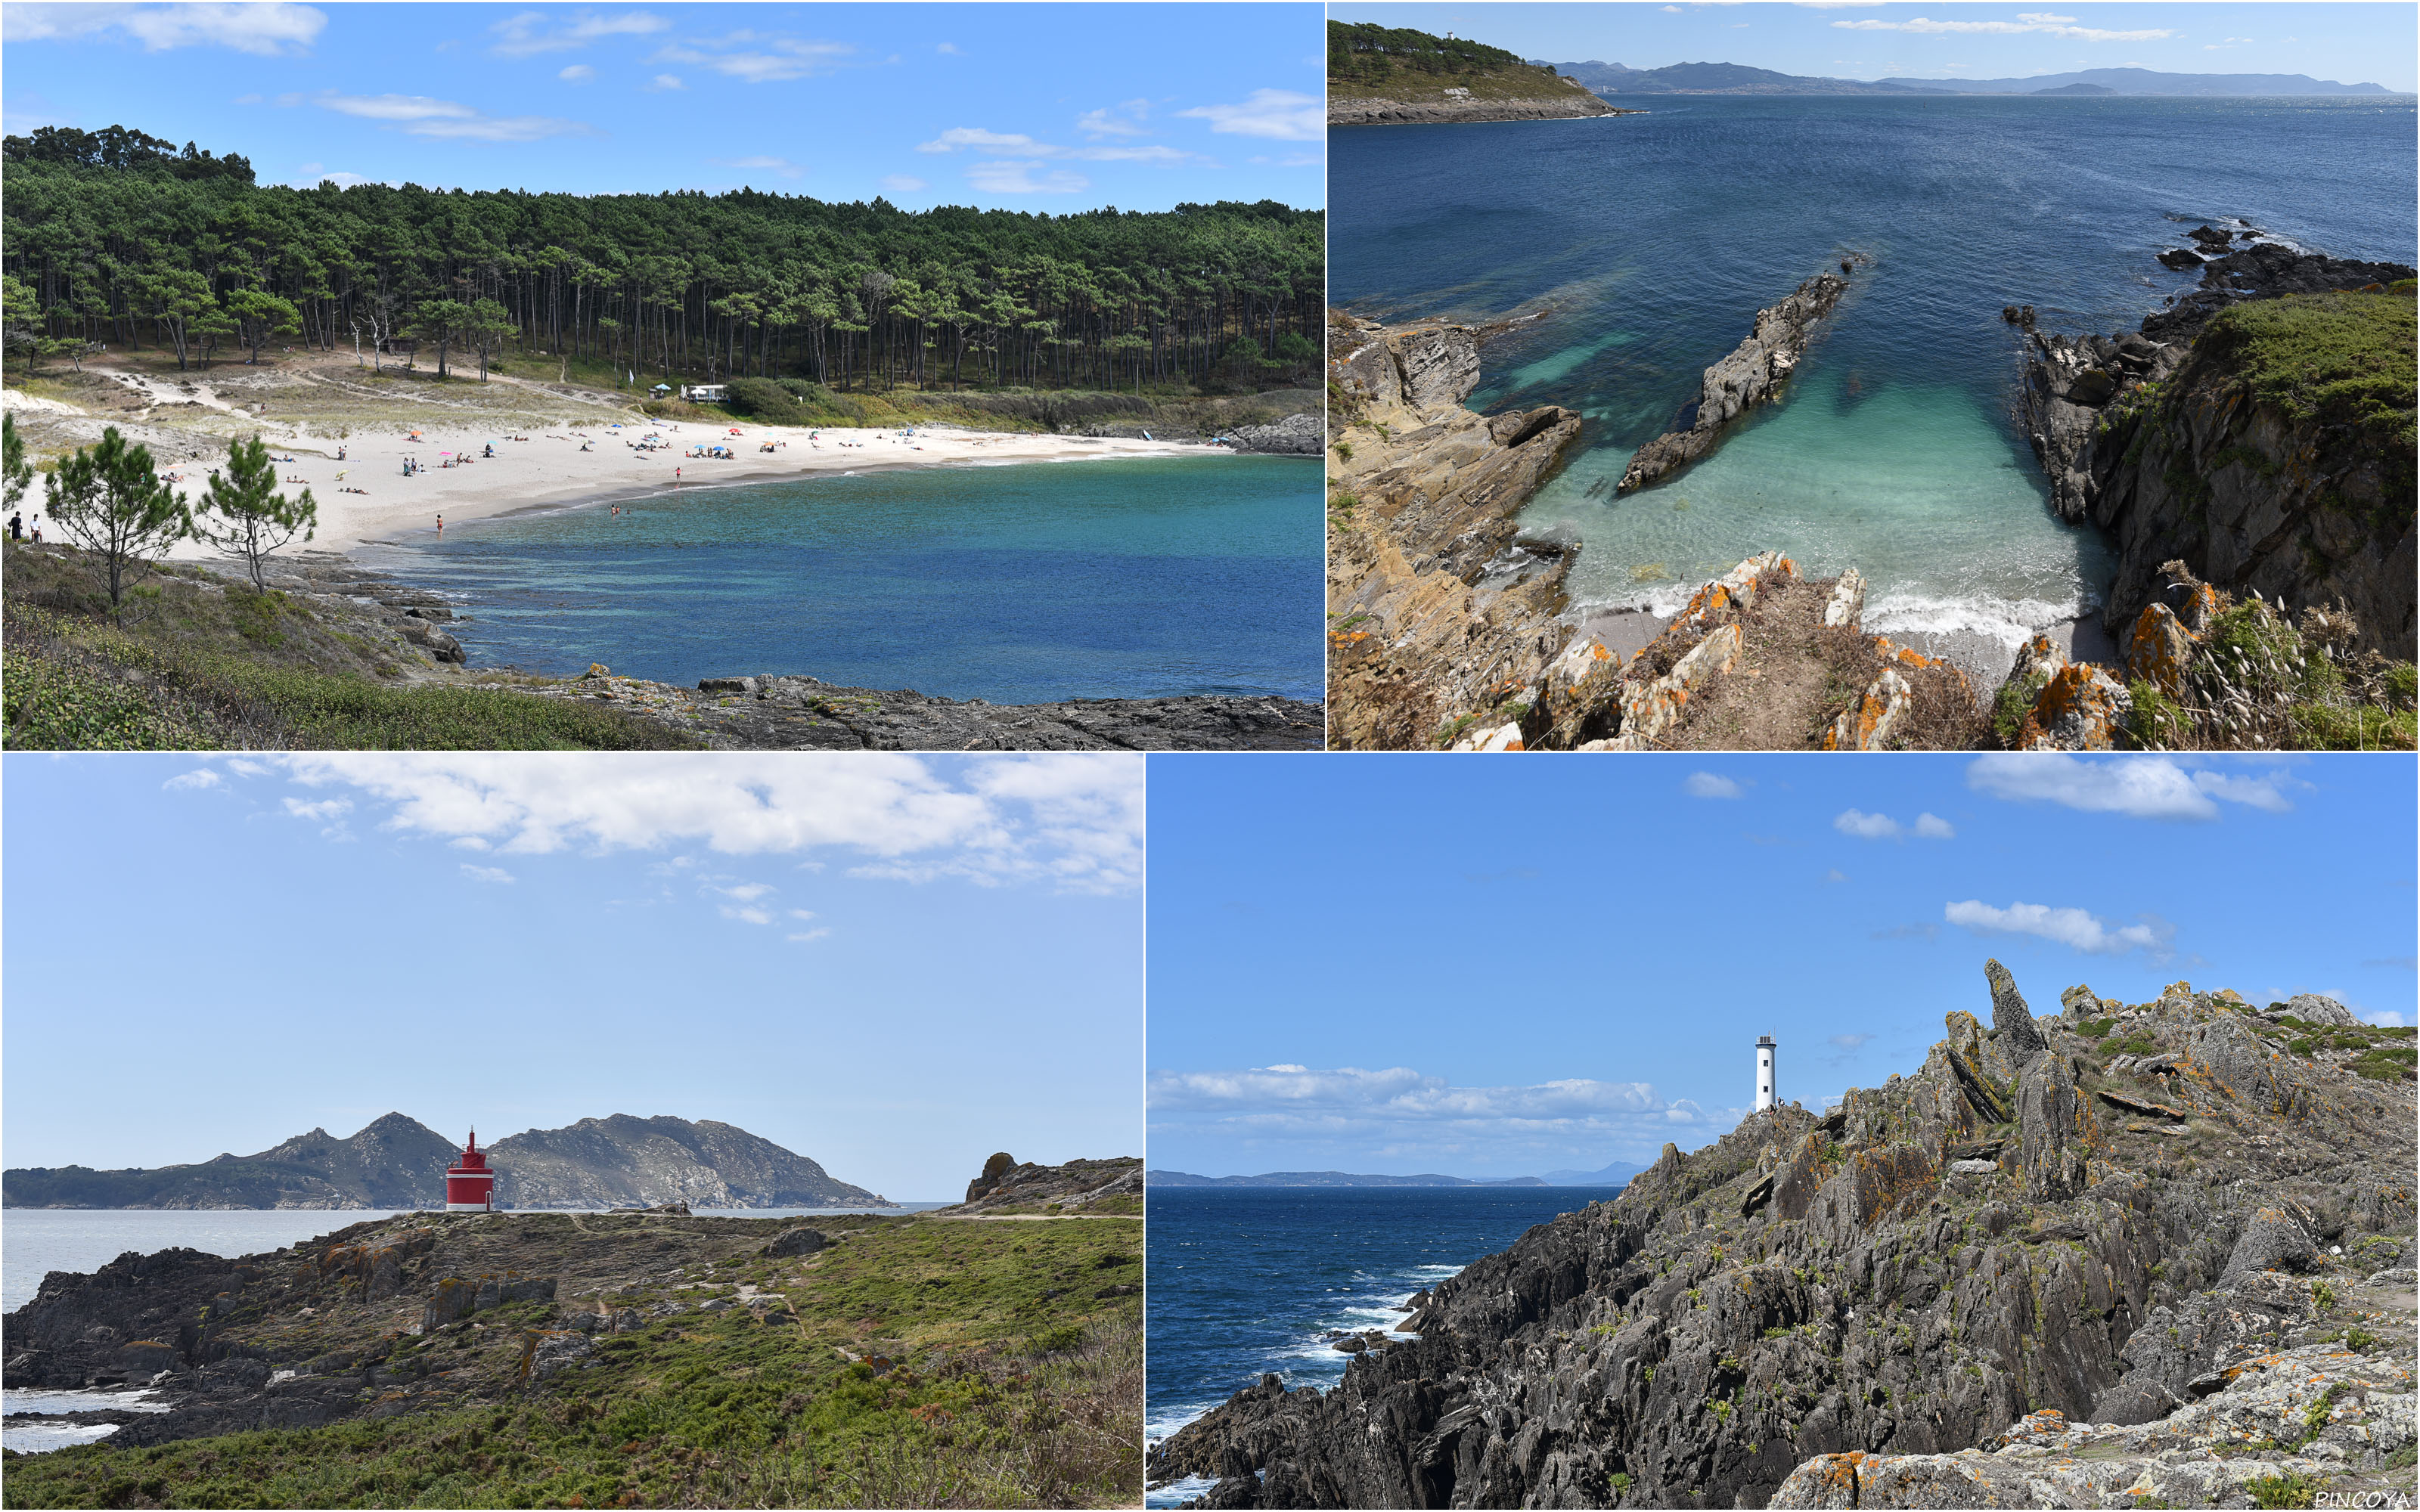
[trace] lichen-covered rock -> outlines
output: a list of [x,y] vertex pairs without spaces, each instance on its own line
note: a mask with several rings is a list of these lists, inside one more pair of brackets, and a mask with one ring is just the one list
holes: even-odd
[[2124,659],[2128,680],[2148,682],[2172,700],[2183,697],[2197,639],[2164,603],[2148,604],[2137,618]]
[[1826,602],[1821,621],[1824,626],[1855,629],[1861,626],[1866,593],[1866,581],[1857,568],[1850,567],[1842,572]]
[[1913,703],[1913,687],[1895,669],[1885,667],[1861,696],[1840,714],[1825,735],[1822,748],[1826,750],[1871,750],[1886,748],[1897,728]]
[[2118,748],[2132,701],[2128,691],[2103,670],[2090,664],[2067,663],[2052,672],[2020,727],[2015,745],[2021,750],[2102,751]]
[[1621,695],[1621,723],[1618,749],[1652,748],[1654,739],[1677,721],[1692,694],[1709,679],[1731,671],[1744,645],[1743,633],[1735,623],[1714,628],[1684,655],[1664,675],[1636,682],[1624,679]]
[[2308,1023],[2353,1027],[2360,1026],[2362,1021],[2341,1003],[2332,997],[2315,994],[2299,994],[2287,1002],[2287,1013]]
[[2026,1195],[2038,1201],[2063,1201],[2080,1192],[2086,1183],[2086,1155],[2098,1134],[2089,1105],[2078,1096],[2065,1057],[2039,1051],[2018,1078],[2017,1108]]
[[1471,753],[1518,752],[1526,749],[1519,723],[1507,723],[1490,728],[1475,727],[1457,739],[1449,748],[1451,752]]
[[2028,1007],[2009,970],[1995,959],[1987,959],[1983,969],[1992,995],[1993,1030],[2002,1038],[2004,1051],[2020,1073],[2046,1049]]
[[1619,718],[1620,676],[1625,662],[1594,635],[1576,637],[1548,667],[1542,682],[1539,714],[1547,728],[1544,743],[1551,748],[1571,748],[1609,734]]

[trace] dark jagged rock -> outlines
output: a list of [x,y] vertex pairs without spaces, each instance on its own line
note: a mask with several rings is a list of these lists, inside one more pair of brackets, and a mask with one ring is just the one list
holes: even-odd
[[2119,337],[2032,332],[2018,408],[2058,513],[2070,522],[2089,521],[2108,532],[2118,548],[2116,577],[2102,602],[2102,624],[2126,654],[2175,579],[2164,564],[2179,562],[2195,579],[2238,596],[2255,593],[2296,610],[2347,604],[2359,628],[2359,647],[2402,660],[2414,656],[2415,576],[2412,458],[2343,427],[2294,417],[2252,400],[2232,352],[2197,340],[2217,313],[2252,300],[2380,288],[2414,274],[2402,265],[2335,259],[2262,240],[2209,260],[2198,286]]
[[[2301,1057],[2240,999],[2176,984],[2152,1003],[2107,1006],[2125,1040],[2174,1056],[2171,1095],[2191,1118],[2186,1138],[2090,1118],[2084,1096],[2140,1083],[2064,1015],[2031,1021],[2044,1049],[2018,1072],[2006,1041],[1958,1011],[1918,1072],[1847,1095],[1837,1130],[1792,1104],[1755,1114],[1712,1145],[1685,1156],[1671,1146],[1617,1198],[1556,1218],[1435,1288],[1402,1326],[1418,1339],[1357,1357],[1328,1393],[1265,1378],[1154,1448],[1151,1478],[1217,1477],[1203,1506],[1760,1506],[1790,1486],[1788,1505],[2025,1504],[2033,1493],[1951,1497],[1942,1489],[2043,1465],[2015,1424],[2038,1408],[2118,1426],[2173,1414],[2213,1375],[2211,1412],[2231,1429],[2282,1409],[2264,1393],[2279,1350],[2317,1350],[2319,1379],[2369,1381],[2366,1413],[2337,1412],[2340,1472],[2375,1470],[2412,1439],[2409,1271],[2368,1280],[2413,1251],[2414,1105],[2412,1083],[2366,1080],[2341,1059]],[[2322,1342],[2351,1324],[2381,1334],[2382,1357]],[[2174,1445],[2217,1443],[2208,1417],[2179,1422]],[[2310,1392],[2287,1403],[2304,1423]]]
[[1020,750],[1302,750],[1322,748],[1326,717],[1321,704],[1274,696],[1202,695],[1142,699],[1077,700],[1035,705],[1011,705],[831,685],[808,676],[768,675],[704,678],[694,690],[607,673],[535,690],[543,695],[599,700],[724,749]]
[[1730,354],[1704,370],[1699,396],[1683,410],[1673,429],[1644,445],[1635,455],[1617,486],[1616,493],[1627,493],[1711,453],[1725,427],[1744,411],[1772,400],[1804,352],[1816,323],[1830,313],[1848,285],[1845,277],[1823,272],[1807,280],[1791,296],[1757,314],[1751,333]]
[[2008,970],[1994,959],[1986,961],[1985,973],[1992,991],[1993,1030],[2002,1037],[2006,1054],[2020,1072],[2045,1051],[2045,1043],[2036,1027],[2029,1009]]

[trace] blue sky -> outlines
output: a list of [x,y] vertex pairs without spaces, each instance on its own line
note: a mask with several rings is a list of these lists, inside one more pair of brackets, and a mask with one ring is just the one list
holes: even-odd
[[1139,756],[921,759],[852,753],[837,756],[340,756],[201,761],[182,757],[8,755],[5,760],[5,1156],[8,1165],[150,1166],[259,1150],[318,1125],[342,1136],[393,1109],[458,1138],[474,1122],[483,1139],[616,1113],[729,1121],[819,1161],[835,1176],[902,1200],[955,1198],[994,1149],[1048,1162],[1140,1152],[1142,763]]
[[1949,1010],[1990,1014],[1983,962],[2001,959],[2037,1013],[2055,1012],[2068,985],[2141,1002],[2179,979],[2266,1003],[2304,990],[2332,994],[2374,1022],[2414,1023],[2414,762],[2396,756],[2197,765],[2165,758],[1904,756],[1834,763],[1790,756],[1482,761],[1403,757],[1154,760],[1150,982],[1151,1165],[1212,1176],[1295,1168],[1503,1177],[1652,1158],[1667,1139],[1691,1149],[1729,1128],[1750,1103],[1755,1038],[1776,1036],[1780,1095],[1812,1108],[1919,1066]]
[[2420,46],[2420,10],[2406,3],[2164,3],[2034,7],[1980,3],[1885,4],[1877,0],[1813,0],[1807,4],[1658,4],[1652,0],[1619,3],[1339,4],[1330,8],[1335,19],[1453,33],[1547,61],[1604,61],[1647,69],[1682,62],[1729,62],[1795,74],[1850,78],[2010,78],[2109,67],[2135,67],[2178,73],[2298,73],[2346,84],[2368,82],[2410,93]]
[[752,188],[848,202],[882,195],[908,209],[944,204],[1058,212],[1105,206],[1155,211],[1184,202],[1273,199],[1307,208],[1325,204],[1322,17],[1317,4],[437,5],[333,4],[11,5],[6,7],[5,129],[118,124],[250,158],[262,182],[411,181],[429,186],[594,193]]

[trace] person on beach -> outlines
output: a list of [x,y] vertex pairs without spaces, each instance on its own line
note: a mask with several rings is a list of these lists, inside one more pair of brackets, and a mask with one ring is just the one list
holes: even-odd
[[443,517],[440,513],[436,517],[436,533],[442,539],[443,526]]
[[31,543],[35,545],[42,544],[43,539],[40,523],[40,515],[37,511],[31,530]]
[[23,540],[23,516],[20,512],[12,515],[9,523],[9,535],[12,540]]

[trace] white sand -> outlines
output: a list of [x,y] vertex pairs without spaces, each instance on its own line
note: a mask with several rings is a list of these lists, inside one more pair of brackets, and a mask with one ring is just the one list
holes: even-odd
[[[342,443],[348,459],[334,460],[339,442],[318,439],[270,442],[272,455],[295,458],[277,467],[281,480],[310,486],[318,507],[315,548],[343,550],[365,542],[434,538],[440,515],[450,525],[536,506],[670,494],[696,488],[814,474],[917,466],[965,466],[1115,457],[1227,455],[1226,449],[1201,444],[918,427],[910,437],[896,430],[809,428],[742,424],[659,422],[526,431],[528,440],[513,440],[496,430],[396,429],[357,430]],[[199,499],[209,466],[188,463],[176,471],[188,501]],[[734,460],[693,458],[685,454],[698,444],[728,444]],[[629,445],[653,431],[667,446],[648,453]],[[209,555],[208,548],[188,541],[177,555]],[[401,470],[405,456],[415,457],[422,471],[407,478]],[[471,458],[458,466],[440,467],[447,454]],[[493,459],[479,454],[492,444]]]

